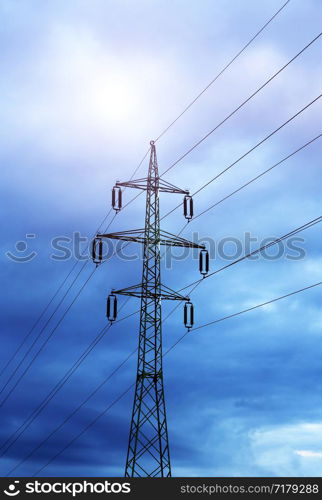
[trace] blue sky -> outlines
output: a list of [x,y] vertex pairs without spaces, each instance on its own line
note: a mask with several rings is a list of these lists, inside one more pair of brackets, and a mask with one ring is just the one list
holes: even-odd
[[[279,1],[141,1],[79,0],[61,1],[1,0],[1,93],[3,101],[0,140],[2,213],[1,275],[3,288],[1,368],[20,343],[71,268],[75,260],[58,261],[52,258],[51,240],[59,236],[71,238],[76,231],[89,238],[110,208],[110,190],[116,179],[128,180],[150,143],[162,131],[283,3]],[[174,476],[319,476],[322,464],[322,403],[320,354],[322,347],[321,292],[318,288],[190,334],[164,359],[165,385],[172,466]],[[318,0],[293,0],[235,63],[156,145],[161,173],[280,68],[320,32],[322,7]],[[243,240],[248,232],[260,243],[265,237],[278,237],[320,215],[321,139],[190,225],[182,235],[191,239],[193,231],[217,243],[228,236]],[[166,179],[184,188],[197,189],[321,93],[321,38],[231,119],[167,174]],[[99,267],[22,381],[2,407],[1,444],[23,422],[82,353],[105,324],[105,298],[112,287],[124,287],[140,282],[141,262],[114,259]],[[321,280],[321,242],[319,224],[300,235],[306,258],[245,261],[205,281],[193,295],[197,325],[238,311]],[[3,476],[47,436],[138,344],[138,316],[134,316],[113,327],[54,399],[2,458]],[[133,395],[132,391],[42,472],[43,476],[123,476]],[[197,214],[321,132],[321,100],[271,139],[194,198]],[[25,477],[36,472],[135,380],[135,356],[51,439],[14,472]],[[183,261],[173,261],[173,270],[163,270],[165,284],[177,290],[198,278],[197,260],[191,256]],[[115,231],[143,227],[145,197],[141,197],[117,216],[110,229]],[[90,261],[40,338],[45,340],[92,271]],[[184,333],[180,308],[163,324],[165,349]],[[184,222],[181,208],[163,221],[163,229],[177,234]],[[65,292],[63,288],[19,356],[25,352]],[[182,201],[177,195],[161,195],[162,214]],[[24,264],[7,259],[7,251],[24,257],[33,250],[37,257]],[[135,311],[139,304],[134,298],[124,306],[120,316]],[[211,271],[224,264],[222,257],[212,254]],[[14,245],[21,240],[28,242],[28,250],[19,252]],[[1,388],[18,360],[1,376]],[[142,177],[147,169],[147,160],[137,174]],[[128,202],[135,193],[126,190],[124,197]],[[164,304],[165,316],[173,304]],[[80,262],[70,279],[82,268]],[[32,349],[29,361],[41,343]]]

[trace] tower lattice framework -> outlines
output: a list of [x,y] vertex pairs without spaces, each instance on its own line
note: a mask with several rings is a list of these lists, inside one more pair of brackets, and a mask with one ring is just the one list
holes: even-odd
[[166,181],[159,176],[155,144],[151,141],[150,159],[147,177],[126,182],[117,182],[114,188],[121,189],[126,187],[146,190],[146,201],[145,224],[144,229],[137,229],[106,234],[99,234],[95,237],[99,240],[106,238],[140,243],[144,246],[142,280],[140,284],[117,290],[113,290],[113,294],[137,297],[141,299],[137,373],[125,471],[125,477],[171,477],[171,470],[164,390],[162,360],[162,321],[161,300],[174,300],[189,301],[189,297],[181,295],[162,284],[160,268],[160,245],[205,249],[203,245],[199,245],[160,229],[159,192],[188,195],[189,191],[181,189]]

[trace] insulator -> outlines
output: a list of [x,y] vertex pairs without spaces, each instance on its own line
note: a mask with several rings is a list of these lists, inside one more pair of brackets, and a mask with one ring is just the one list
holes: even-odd
[[209,270],[209,253],[207,249],[203,249],[200,251],[199,258],[199,270],[200,272],[203,276],[204,277],[208,274]]
[[184,308],[184,323],[185,327],[189,330],[193,327],[194,323],[194,308],[193,304],[189,301],[185,303]]
[[113,293],[108,296],[107,301],[106,311],[106,315],[109,321],[111,322],[115,321],[115,320],[117,316],[117,296]]
[[189,222],[193,217],[193,199],[190,195],[186,195],[184,198],[183,203],[184,216]]
[[120,186],[114,186],[112,190],[112,205],[113,209],[117,212],[121,210],[122,206],[122,190]]
[[98,238],[94,238],[92,242],[92,256],[93,262],[97,265],[101,263],[103,259],[103,243],[102,239]]

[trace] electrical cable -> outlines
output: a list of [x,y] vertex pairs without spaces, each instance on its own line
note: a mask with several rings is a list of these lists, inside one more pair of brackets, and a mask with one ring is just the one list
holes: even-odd
[[[36,476],[49,465],[68,448],[86,432],[119,401],[133,388],[135,384],[132,384],[124,391],[108,406],[101,412],[79,433],[71,440],[45,464],[33,474],[32,477]],[[190,330],[189,334],[193,331],[195,331],[226,320],[246,313],[294,295],[308,290],[321,285],[322,281],[316,283],[275,298],[265,302],[224,317],[218,319],[204,324]],[[186,331],[185,334],[178,339],[165,353],[163,357],[173,350],[188,334]]]
[[86,285],[92,277],[95,272],[95,268],[90,274],[80,289],[77,294],[69,305],[56,325],[52,330],[47,338],[38,350],[34,355],[29,363],[5,397],[1,400],[0,407],[1,408],[21,381],[44,348],[52,337],[55,332],[62,322],[66,315],[81,293]]
[[[282,68],[274,75],[261,87],[237,108],[227,117],[203,138],[191,148],[164,172],[162,175],[171,169],[185,157],[211,134],[234,114],[263,88],[284,69],[320,37],[322,33],[321,33],[307,45]],[[185,109],[168,127],[168,129],[173,125],[212,84],[232,63],[249,45],[278,14],[287,4],[290,1],[288,0],[272,17],[259,31],[228,64],[215,78]],[[43,316],[57,295],[76,266],[76,262],[73,267],[61,284],[35,323],[22,342],[3,368],[0,376],[15,357]],[[134,172],[133,177],[143,162],[147,154],[147,152]],[[160,139],[166,132],[165,129],[158,137],[156,140]],[[128,205],[143,193],[139,193],[136,197],[127,204]],[[107,216],[103,219],[105,220]]]
[[[16,357],[24,345],[30,337],[36,327],[49,308],[52,303],[62,289],[65,284],[70,276],[78,265],[78,260],[72,266],[70,270],[65,277],[37,319],[25,336],[9,359],[3,367],[0,372],[0,378],[8,367]],[[130,178],[131,181],[143,163],[147,156],[151,148],[149,148],[135,169]],[[93,237],[97,234],[102,226],[106,221],[110,215],[113,210],[111,207],[108,212],[103,219],[99,225]],[[74,280],[71,286],[68,290],[64,297],[68,294],[71,288],[78,278],[82,272],[85,267],[84,265],[80,273],[78,273],[76,280]],[[117,213],[115,213],[112,219],[103,232],[106,232],[116,217]],[[138,196],[134,196],[123,208],[123,209],[130,205]],[[63,301],[61,301],[50,318],[51,319],[57,311],[59,307]],[[88,249],[88,244],[84,251],[81,256],[81,258],[85,256]],[[17,369],[12,372],[12,377],[14,374],[21,365],[21,362]],[[0,394],[2,393],[7,384],[0,390]],[[38,335],[37,339],[40,337]]]
[[156,142],[164,136],[168,131],[195,103],[219,78],[237,59],[265,29],[278,15],[287,5],[291,0],[287,0],[273,15],[257,32],[237,53],[219,72],[203,89],[183,110],[159,135],[154,142]]
[[[311,106],[317,102],[322,96],[322,94],[320,94],[288,119],[252,147],[248,150],[236,160],[230,164],[215,176],[208,181],[195,191],[193,192],[191,196],[194,196],[199,193],[217,179],[233,167],[260,146],[282,129],[305,111]],[[169,215],[179,208],[182,204],[179,204],[165,214],[160,220],[162,220]]]
[[284,157],[279,161],[253,178],[215,203],[192,218],[194,222],[198,218],[228,199],[229,198],[239,192],[243,189],[251,184],[275,168],[280,165],[293,156],[317,140],[322,137],[322,133],[321,133],[315,137],[298,148],[291,153]]
[[291,59],[275,73],[261,86],[245,100],[227,116],[220,122],[211,130],[196,143],[178,159],[165,170],[161,175],[162,176],[173,168],[204,141],[230,118],[237,112],[247,103],[272,81],[293,62],[312,45],[322,36],[322,31],[303,48]]
[[[41,319],[44,315],[58,294],[63,287],[66,282],[71,274],[72,274],[78,263],[78,261],[76,261],[71,268],[61,283],[58,287],[56,291],[41,313],[26,335],[7,362],[1,370],[0,373],[0,378],[4,372],[8,367],[17,355],[32,333],[38,324]],[[104,218],[99,226],[98,225],[97,232],[98,232],[100,228],[104,223],[111,213],[112,209],[111,208]]]
[[202,278],[193,282],[177,291],[179,293],[188,288],[196,284],[200,283],[209,278],[230,267],[231,267],[240,262],[267,249],[276,244],[283,241],[288,238],[297,234],[302,231],[312,227],[321,222],[322,222],[322,216],[320,216],[278,238],[270,242],[251,252],[250,252],[243,256],[210,273]]
[[[192,286],[197,285],[193,288],[196,288],[205,279],[210,277],[229,267],[230,267],[258,253],[259,253],[277,243],[296,234],[301,231],[305,230],[322,221],[322,216],[320,216],[297,228],[259,248],[230,263],[202,278],[186,286],[178,291],[181,292]],[[10,436],[9,440],[12,438]],[[4,453],[8,450],[6,449]]]
[[[83,265],[54,310],[34,340],[9,376],[7,380],[2,387],[0,391],[0,395],[2,394],[17,372],[27,358],[29,354],[44,332],[66,298],[66,297],[88,264],[88,259]],[[18,347],[13,355],[3,369],[3,372],[7,368],[16,355],[20,350],[31,334],[34,328],[59,292],[70,275],[77,265],[79,261],[76,261],[64,280],[36,322],[32,328]],[[12,389],[0,404],[0,409],[5,402],[22,379],[33,363],[32,361]],[[144,161],[150,150],[149,148],[132,174],[131,179],[132,179]],[[100,224],[96,232],[98,232],[100,228],[104,223],[112,211],[113,209],[111,208]],[[117,213],[116,212],[103,232],[106,232],[116,217]],[[138,196],[134,196],[127,204],[126,206],[130,205]],[[88,244],[87,246],[81,257],[85,256],[88,249]],[[49,339],[46,340],[43,346],[47,343]],[[81,289],[82,291],[88,280]],[[74,299],[71,305],[76,301]],[[70,310],[71,306],[66,310]],[[33,358],[35,360],[38,355]],[[62,323],[60,320],[58,324]],[[65,317],[65,313],[63,317]]]
[[[305,224],[266,244],[237,260],[205,277],[207,278],[214,275],[230,266],[235,264],[272,246],[299,232],[309,228],[322,221],[322,216],[321,216]],[[22,424],[18,430],[13,434],[15,434],[23,427],[24,427],[20,433],[16,438],[3,452],[1,455],[2,457],[14,443],[20,437],[43,409],[42,407],[35,417],[29,422]],[[57,428],[52,431],[50,435],[42,442],[25,458],[7,474],[10,474],[25,461],[49,439],[55,432],[61,428],[64,424],[60,424]],[[108,376],[108,378],[97,387],[94,391],[86,400],[65,419],[65,424],[99,389],[112,377]],[[190,290],[189,295],[203,282],[205,278],[201,278],[201,279],[191,283],[178,291],[179,293],[188,288],[194,287]],[[137,349],[131,353],[114,371],[115,373],[122,366],[123,366],[128,359],[137,351]],[[173,314],[180,304],[177,304],[161,323],[163,323]],[[140,312],[138,310],[133,313],[117,321],[118,322]],[[13,436],[11,436],[6,442],[7,443]],[[53,395],[46,404],[50,401],[55,394]],[[60,387],[56,392],[62,388]],[[79,365],[75,368],[77,369]]]
[[[131,203],[131,201],[135,201],[133,200],[135,199],[140,195],[136,195],[138,196],[134,197],[134,199],[130,201],[127,205]],[[285,5],[284,3],[284,6],[282,8],[288,3],[287,1]],[[316,38],[318,38],[317,36]],[[312,41],[311,43],[313,43]],[[321,97],[320,95],[319,97]],[[200,213],[199,215],[201,215]],[[280,8],[280,10],[281,10],[281,9]],[[319,34],[319,36],[320,36],[320,35]],[[310,44],[309,43],[309,45],[310,45]],[[306,46],[306,48],[307,48],[307,47]],[[303,50],[304,50],[304,49],[303,48]],[[301,50],[301,52],[302,52],[302,51]],[[296,57],[297,57],[297,56],[296,55]],[[293,60],[294,60],[294,59],[293,58]],[[265,171],[265,173],[266,173],[266,172]],[[262,173],[262,175],[263,175],[263,174]],[[212,182],[212,181],[211,180],[211,182]],[[140,194],[141,194],[141,193],[140,192]]]
[[[97,336],[92,341],[90,344],[83,352],[74,363],[72,367],[68,369],[64,375],[42,401],[25,420],[7,439],[1,446],[0,449],[3,450],[0,456],[1,458],[33,422],[38,415],[40,414],[53,398],[62,388],[96,346],[105,336],[112,326],[111,322],[102,328]],[[136,312],[127,315],[115,322],[118,323],[136,314]],[[123,309],[129,300],[129,298],[121,305],[120,311]]]

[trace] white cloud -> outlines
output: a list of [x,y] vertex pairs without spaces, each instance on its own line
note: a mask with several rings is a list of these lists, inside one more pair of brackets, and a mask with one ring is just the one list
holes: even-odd
[[316,452],[309,450],[295,450],[295,453],[300,456],[304,457],[313,458],[321,458],[322,456],[322,452]]
[[[320,450],[322,449],[322,423],[301,422],[297,424],[279,426],[267,428],[260,428],[250,433],[250,446],[254,463],[269,475],[284,476],[313,476],[320,475],[322,463],[322,454]],[[315,458],[315,461],[307,460],[308,457]]]

